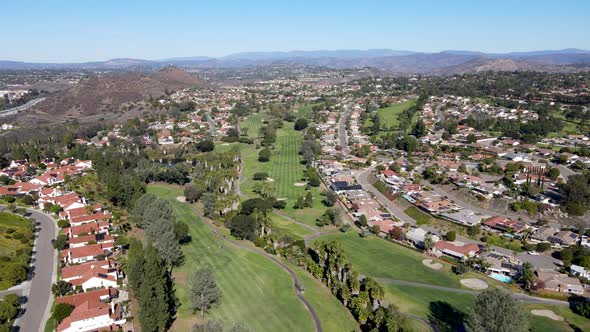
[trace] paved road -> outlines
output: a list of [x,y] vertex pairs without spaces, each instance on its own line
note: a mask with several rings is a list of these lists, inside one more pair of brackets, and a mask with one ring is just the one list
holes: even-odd
[[207,112],[207,121],[209,125],[210,129],[210,132],[211,136],[216,136],[216,125],[211,116],[211,112]]
[[18,106],[13,108],[0,111],[0,117],[5,117],[7,116],[16,114],[22,111],[26,110],[43,101],[47,98],[43,97],[42,97],[40,98],[34,99],[20,106]]
[[[434,285],[414,282],[403,280],[384,278],[376,278],[375,280],[383,283],[418,287],[436,290],[458,293],[460,294],[477,295],[481,292],[478,291],[469,290],[447,287]],[[520,293],[512,293],[513,298],[526,303],[540,304],[544,304],[560,306],[569,306],[569,302],[551,299],[535,297]]]
[[32,331],[43,331],[45,323],[48,318],[52,299],[51,288],[52,284],[57,278],[56,271],[57,267],[56,252],[51,242],[56,238],[57,229],[55,220],[50,216],[32,209],[26,209],[30,216],[36,220],[37,224],[37,233],[34,245],[29,280],[15,288],[1,293],[0,297],[9,293],[15,293],[25,297],[24,310],[14,323],[15,330],[27,332]]
[[350,154],[350,150],[348,144],[348,137],[346,128],[348,116],[350,110],[350,106],[348,105],[347,104],[342,112],[339,120],[338,131],[339,140],[339,144],[342,148],[342,153],[346,156]]
[[381,204],[385,206],[390,213],[399,220],[410,225],[415,226],[416,222],[413,218],[409,217],[405,212],[370,184],[368,180],[368,177],[375,167],[370,167],[365,170],[357,174],[357,181],[361,184],[363,188],[373,194],[374,196]]

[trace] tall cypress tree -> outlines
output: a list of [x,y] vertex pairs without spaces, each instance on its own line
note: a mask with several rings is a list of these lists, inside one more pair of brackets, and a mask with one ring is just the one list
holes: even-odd
[[127,260],[125,268],[125,271],[127,275],[129,284],[132,290],[137,294],[138,294],[143,276],[145,260],[143,250],[143,245],[138,239],[132,238],[130,242],[130,247],[127,254]]
[[171,285],[169,281],[167,270],[165,265],[154,247],[150,244],[144,249],[145,262],[144,273],[140,288],[139,297],[140,312],[139,317],[141,323],[142,331],[153,332],[164,331],[169,327],[174,310]]

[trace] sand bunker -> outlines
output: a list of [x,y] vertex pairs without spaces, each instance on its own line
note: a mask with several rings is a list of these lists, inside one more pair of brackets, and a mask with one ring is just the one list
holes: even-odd
[[184,203],[186,202],[186,197],[184,196],[178,196],[176,197],[177,201]]
[[466,287],[475,290],[484,290],[488,288],[488,287],[487,283],[482,280],[473,278],[467,278],[469,279],[464,279],[460,280],[460,283]]
[[269,182],[273,182],[276,181],[272,178],[266,178],[266,181]]
[[426,259],[422,261],[423,264],[428,267],[435,270],[439,270],[443,268],[443,266],[441,263],[435,262],[434,263],[432,259]]
[[554,313],[553,311],[549,310],[531,310],[531,314],[544,317],[557,321],[563,321],[564,319],[563,317]]
[[296,182],[295,181],[294,186],[301,187],[306,185],[308,183],[304,182]]

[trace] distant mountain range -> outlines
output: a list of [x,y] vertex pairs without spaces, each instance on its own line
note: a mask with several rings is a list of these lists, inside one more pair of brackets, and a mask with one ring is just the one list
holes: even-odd
[[0,61],[0,70],[49,69],[86,69],[90,70],[157,69],[169,66],[176,66],[182,68],[234,68],[282,64],[287,65],[292,64],[318,66],[337,69],[373,67],[397,73],[447,74],[493,70],[512,70],[549,71],[553,72],[590,70],[590,50],[572,49],[501,53],[488,53],[459,50],[449,50],[436,53],[430,53],[385,49],[355,50],[330,50],[275,52],[251,52],[237,53],[217,58],[203,56],[181,57],[158,60],[150,60],[123,58],[96,62],[72,63],[32,63],[12,61]]

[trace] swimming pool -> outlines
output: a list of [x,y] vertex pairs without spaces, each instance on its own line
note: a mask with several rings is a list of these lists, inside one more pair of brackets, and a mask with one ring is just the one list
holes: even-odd
[[512,281],[511,277],[496,273],[491,273],[490,276],[492,278],[500,281],[504,283],[509,283]]

